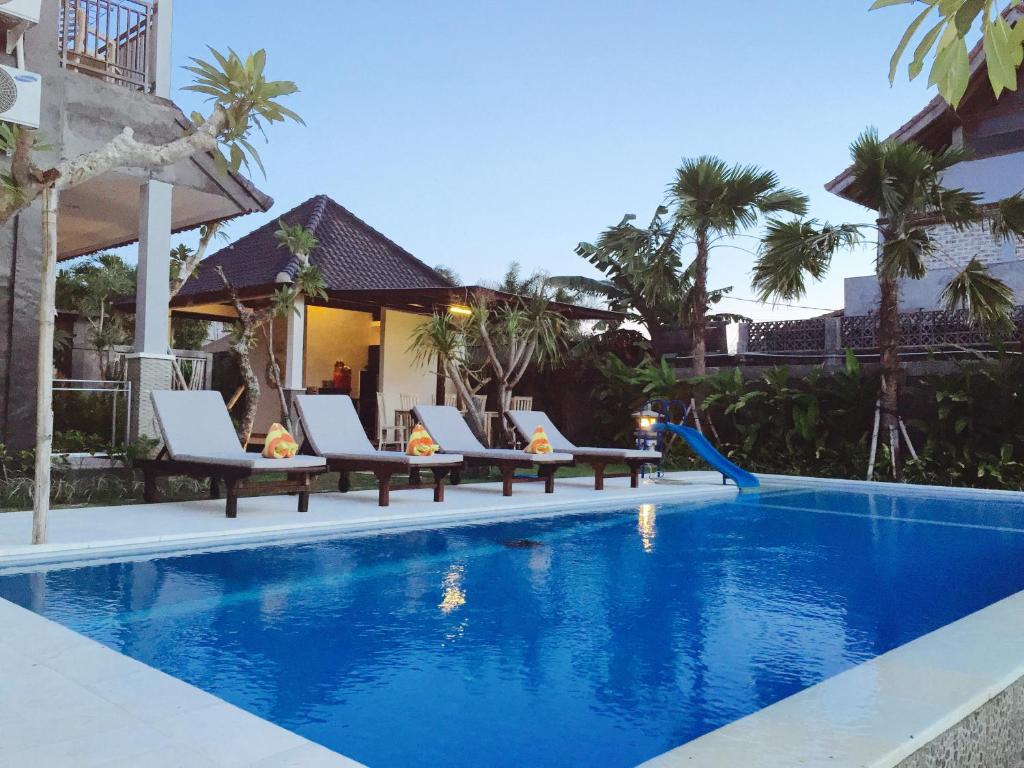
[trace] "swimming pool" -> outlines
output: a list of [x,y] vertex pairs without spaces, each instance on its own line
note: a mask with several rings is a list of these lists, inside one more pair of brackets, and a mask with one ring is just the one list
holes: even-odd
[[0,595],[370,766],[460,765],[632,766],[1023,589],[1024,507],[1015,502],[943,495],[771,488],[727,502],[646,505],[615,511],[358,537],[42,571],[0,576]]

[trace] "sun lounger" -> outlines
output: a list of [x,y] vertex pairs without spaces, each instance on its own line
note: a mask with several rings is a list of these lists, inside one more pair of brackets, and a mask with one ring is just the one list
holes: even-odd
[[409,473],[411,485],[419,485],[421,470],[430,469],[434,478],[434,502],[444,501],[444,478],[453,470],[462,467],[462,457],[457,455],[410,456],[404,453],[376,450],[367,437],[350,397],[343,395],[298,395],[295,400],[306,440],[310,449],[319,456],[324,457],[332,470],[340,472],[339,491],[347,492],[349,488],[349,473],[353,471],[372,471],[379,483],[379,506],[388,506],[392,475],[402,473]]
[[[573,465],[573,456],[564,453],[532,454],[515,450],[487,449],[475,437],[463,417],[456,408],[449,406],[431,406],[417,405],[413,410],[415,419],[423,424],[443,453],[461,453],[466,466],[495,466],[502,473],[503,495],[510,496],[512,492],[512,480],[516,469],[537,466],[545,482],[545,493],[554,493],[554,475],[559,467]],[[453,482],[457,482],[457,476],[453,476]]]
[[[320,457],[299,456],[289,459],[267,459],[258,454],[248,453],[241,448],[221,394],[214,391],[154,391],[151,396],[164,445],[156,459],[135,461],[144,474],[144,499],[148,504],[156,501],[156,477],[161,476],[187,476],[210,480],[210,498],[220,498],[220,482],[224,483],[226,491],[226,517],[237,517],[237,500],[240,492],[250,495],[266,495],[276,493],[298,493],[298,511],[307,512],[312,476],[326,471],[326,462]],[[247,478],[261,473],[278,473],[288,475],[285,481],[240,483]]]
[[576,460],[592,466],[595,472],[595,490],[603,490],[605,467],[611,463],[624,463],[629,467],[630,473],[631,487],[638,488],[640,468],[645,464],[659,464],[662,457],[660,452],[652,450],[644,450],[609,448],[579,447],[575,445],[565,437],[543,411],[507,411],[505,415],[522,438],[528,442],[537,426],[542,426],[554,450],[561,453],[572,455]]

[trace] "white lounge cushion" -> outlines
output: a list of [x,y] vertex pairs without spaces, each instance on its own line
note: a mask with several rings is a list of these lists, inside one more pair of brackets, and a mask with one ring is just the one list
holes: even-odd
[[240,452],[236,454],[226,454],[220,455],[214,454],[192,455],[187,454],[174,456],[175,460],[205,464],[245,468],[257,471],[275,471],[286,472],[292,470],[306,469],[323,467],[327,464],[324,458],[316,456],[296,456],[292,458],[283,458],[279,459],[265,458],[259,454]]
[[508,461],[513,460],[529,462],[536,464],[571,463],[573,459],[572,455],[565,453],[533,454],[520,450],[498,449],[484,449],[477,451],[462,450],[461,455],[466,458],[485,459],[500,461]]
[[297,395],[295,401],[306,437],[314,451],[319,455],[332,459],[358,461],[374,461],[391,463],[405,467],[453,466],[461,463],[462,457],[458,455],[411,456],[402,453],[376,450],[366,436],[351,398],[345,395]]
[[473,434],[461,413],[453,406],[433,406],[417,405],[413,410],[416,419],[423,424],[436,443],[441,446],[441,450],[446,453],[457,452],[468,458],[491,459],[498,461],[516,459],[530,461],[537,464],[568,463],[573,461],[572,456],[565,453],[537,454],[529,454],[524,451],[485,448]]
[[560,432],[547,415],[541,411],[506,411],[507,415],[524,440],[529,440],[537,426],[542,427],[555,451],[578,455],[605,456],[609,458],[661,460],[661,453],[654,450],[582,447],[574,444]]
[[175,460],[252,469],[284,471],[325,466],[326,462],[320,457],[297,457],[290,459],[266,459],[258,454],[248,453],[241,448],[225,404],[220,394],[214,391],[176,391],[165,390],[152,392],[151,396],[158,424],[170,457]]

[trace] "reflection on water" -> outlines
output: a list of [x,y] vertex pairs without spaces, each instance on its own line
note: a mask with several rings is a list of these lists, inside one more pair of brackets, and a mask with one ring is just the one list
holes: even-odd
[[650,553],[654,551],[654,541],[656,537],[656,512],[654,504],[642,504],[639,509],[637,526],[641,539],[642,546],[645,552]]
[[[1024,588],[1024,537],[1005,528],[1024,523],[1024,511],[917,499],[880,497],[825,492],[777,494],[771,490],[730,503],[641,506],[610,512],[213,553],[0,577],[1,595],[374,768],[436,766],[632,766]],[[904,519],[998,521],[1002,531],[900,522]],[[510,541],[533,542],[536,546],[508,547]]]
[[466,604],[466,596],[462,585],[464,566],[457,564],[453,564],[446,573],[443,582],[443,598],[439,607],[444,614],[449,614]]

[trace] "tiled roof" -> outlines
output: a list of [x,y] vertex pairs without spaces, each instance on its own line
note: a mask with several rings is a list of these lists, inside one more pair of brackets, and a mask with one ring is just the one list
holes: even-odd
[[187,282],[179,296],[184,299],[222,291],[223,285],[214,270],[219,265],[237,290],[273,285],[280,272],[294,276],[298,265],[287,249],[279,246],[275,234],[282,220],[291,225],[302,224],[318,239],[318,247],[310,254],[310,262],[320,268],[329,291],[453,287],[451,282],[326,195],[317,195],[203,260],[196,276]]

